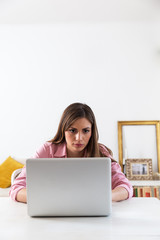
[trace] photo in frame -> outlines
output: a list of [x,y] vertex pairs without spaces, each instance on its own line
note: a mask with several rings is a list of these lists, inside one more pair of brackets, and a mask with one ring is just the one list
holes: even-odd
[[130,180],[152,180],[153,178],[152,161],[152,159],[126,159],[125,161],[126,177]]

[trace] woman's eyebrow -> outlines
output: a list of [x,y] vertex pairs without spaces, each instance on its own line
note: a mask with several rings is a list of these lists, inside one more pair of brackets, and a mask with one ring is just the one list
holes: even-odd
[[[71,126],[69,129],[78,129],[76,128]],[[84,127],[86,128],[82,128],[85,129],[91,129],[91,127]]]

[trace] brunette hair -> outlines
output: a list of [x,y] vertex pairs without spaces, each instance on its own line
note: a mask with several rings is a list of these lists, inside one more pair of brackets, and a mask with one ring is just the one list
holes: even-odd
[[[60,121],[57,132],[54,138],[49,141],[50,142],[51,142],[54,144],[59,144],[65,142],[65,133],[75,121],[81,118],[85,118],[91,123],[92,127],[91,132],[91,136],[87,146],[87,156],[90,157],[104,157],[99,148],[98,140],[99,136],[97,127],[96,120],[94,114],[92,110],[88,105],[80,103],[74,103],[70,105],[64,110],[64,111],[60,120]],[[111,152],[112,154],[111,150],[106,147],[110,154]]]

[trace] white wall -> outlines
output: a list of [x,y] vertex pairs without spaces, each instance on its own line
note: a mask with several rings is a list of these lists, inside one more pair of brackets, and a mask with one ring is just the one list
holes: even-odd
[[78,101],[89,104],[95,113],[99,130],[100,137],[100,141],[112,149],[115,157],[118,161],[117,121],[122,120],[160,120],[159,104],[160,98],[159,93],[160,85],[159,81],[160,77],[160,47],[159,22],[113,22],[89,23],[80,22],[76,23],[22,24],[0,24],[0,105],[1,113],[0,136],[0,162],[2,162],[10,155],[17,157],[31,157],[39,146],[47,140],[53,137],[56,132],[60,117],[64,109],[71,103]]

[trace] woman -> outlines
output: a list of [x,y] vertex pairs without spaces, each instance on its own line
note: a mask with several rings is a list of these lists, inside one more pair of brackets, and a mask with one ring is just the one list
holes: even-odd
[[[73,103],[67,107],[64,111],[59,124],[58,130],[54,138],[43,145],[35,154],[34,158],[56,158],[69,157],[67,158],[76,157],[107,157],[111,158],[112,182],[112,201],[119,201],[127,199],[132,197],[133,191],[132,187],[128,180],[125,176],[121,171],[120,165],[113,159],[111,150],[105,146],[98,143],[98,132],[95,117],[93,112],[90,107],[85,104],[79,103]],[[25,166],[19,176],[15,179],[14,183],[11,188],[10,195],[13,200],[26,203],[27,202],[26,185],[26,169]]]

